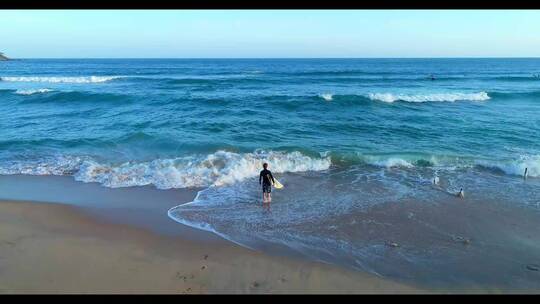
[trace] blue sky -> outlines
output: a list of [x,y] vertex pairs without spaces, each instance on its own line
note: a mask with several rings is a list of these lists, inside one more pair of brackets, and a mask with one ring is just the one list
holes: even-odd
[[540,57],[540,10],[378,10],[129,10],[1,10],[0,15],[0,52],[15,58],[197,58],[216,57],[220,58],[303,57]]

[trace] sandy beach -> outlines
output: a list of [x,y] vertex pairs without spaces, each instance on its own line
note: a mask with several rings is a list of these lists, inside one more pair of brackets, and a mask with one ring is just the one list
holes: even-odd
[[[385,241],[397,241],[396,247],[378,255],[366,266],[398,271],[403,274],[400,280],[348,267],[346,263],[327,264],[276,246],[264,246],[253,250],[236,244],[209,232],[179,224],[166,215],[170,207],[194,200],[197,190],[160,190],[150,187],[107,188],[95,183],[80,183],[66,176],[16,176],[0,176],[0,293],[166,293],[225,294],[250,293],[366,293],[374,294],[415,293],[511,293],[536,292],[535,283],[538,273],[526,267],[535,263],[534,253],[537,247],[535,214],[477,202],[473,203],[455,199],[430,206],[404,201],[399,204],[379,206],[354,216],[356,220],[364,223],[361,232],[347,232],[383,245]],[[436,259],[442,263],[405,264],[401,258],[411,250],[433,250],[434,243],[442,243],[445,253]],[[426,231],[435,222],[441,230]],[[383,230],[380,223],[393,223]],[[455,235],[440,234],[444,231],[454,231]]]
[[348,271],[324,264],[270,256],[224,242],[199,242],[154,232],[134,226],[100,221],[96,217],[84,213],[77,207],[55,204],[14,201],[0,201],[0,293],[6,294],[37,293],[155,293],[191,294],[222,293],[416,293],[425,291],[375,277],[364,273]]

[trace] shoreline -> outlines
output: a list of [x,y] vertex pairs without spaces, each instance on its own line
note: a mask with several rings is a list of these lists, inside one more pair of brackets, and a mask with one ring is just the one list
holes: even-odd
[[360,272],[347,270],[321,263],[271,256],[228,243],[196,241],[176,236],[163,234],[127,224],[100,221],[76,207],[58,204],[0,200],[0,240],[2,267],[0,274],[0,293],[314,293],[425,293],[425,291]]

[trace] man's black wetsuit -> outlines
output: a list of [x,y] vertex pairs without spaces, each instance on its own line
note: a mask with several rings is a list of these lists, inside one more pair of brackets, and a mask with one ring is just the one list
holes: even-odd
[[260,172],[259,180],[259,184],[261,184],[261,179],[262,181],[263,194],[264,193],[270,193],[271,191],[271,179],[273,183],[274,181],[274,179],[271,172],[269,170],[265,169]]

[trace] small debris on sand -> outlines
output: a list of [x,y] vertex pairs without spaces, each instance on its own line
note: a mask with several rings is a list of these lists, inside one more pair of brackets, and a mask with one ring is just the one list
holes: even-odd
[[534,271],[540,271],[540,265],[536,264],[529,264],[525,267],[529,270]]
[[204,255],[204,260],[207,260],[208,256],[209,255]]
[[391,247],[399,247],[399,245],[397,243],[393,242],[387,242],[386,244]]

